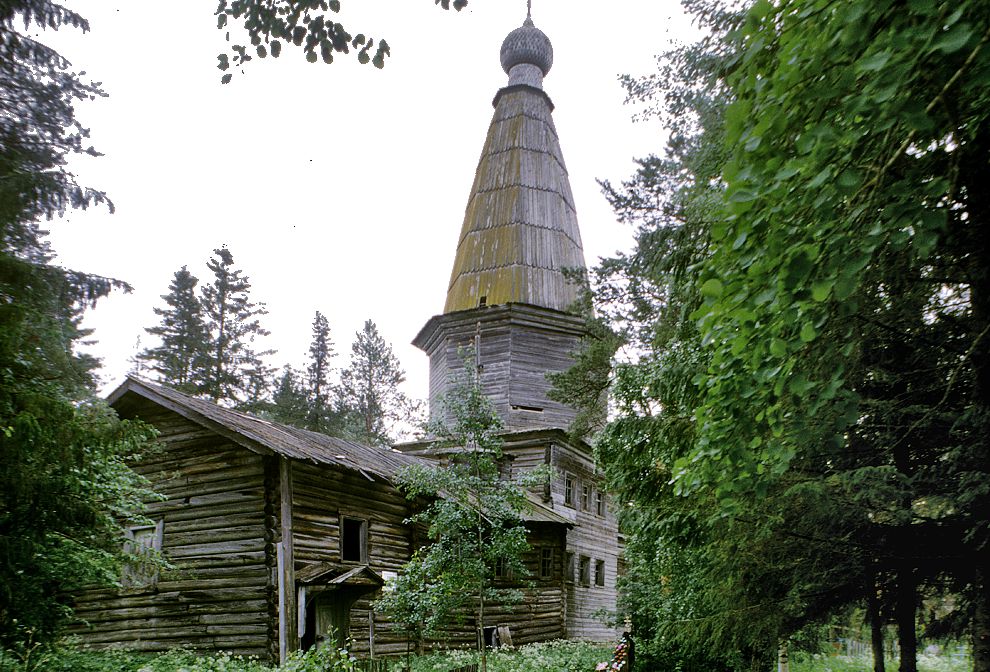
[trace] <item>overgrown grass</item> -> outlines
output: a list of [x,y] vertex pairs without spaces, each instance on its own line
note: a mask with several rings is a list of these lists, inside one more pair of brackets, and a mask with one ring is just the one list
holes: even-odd
[[[818,655],[794,654],[790,662],[790,672],[873,672],[873,661],[871,656]],[[972,668],[972,661],[967,656],[929,655],[922,654],[918,656],[918,672],[969,672]],[[887,671],[894,672],[898,669],[898,661],[887,658],[885,662]]]
[[[599,662],[612,660],[612,647],[580,642],[561,641],[527,645],[516,649],[501,649],[488,654],[488,672],[593,672]],[[447,672],[478,661],[478,653],[463,650],[433,654],[415,658],[412,662],[412,672]]]
[[[0,652],[0,672],[348,672],[352,669],[348,654],[330,648],[295,654],[282,666],[272,668],[256,660],[226,653],[204,657],[187,650],[176,650],[161,654],[140,654],[123,651],[92,651],[69,646],[63,646],[46,652],[37,649],[25,662],[8,653]],[[488,672],[593,672],[597,663],[611,659],[612,647],[576,642],[556,641],[491,652],[488,657]],[[447,672],[478,661],[477,652],[460,650],[412,658],[412,672]],[[399,670],[406,659],[397,659],[394,669]]]

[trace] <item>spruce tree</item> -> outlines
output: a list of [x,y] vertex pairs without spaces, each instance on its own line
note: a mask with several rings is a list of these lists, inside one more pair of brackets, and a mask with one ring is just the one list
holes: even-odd
[[45,30],[67,27],[89,30],[84,17],[46,0],[15,0],[0,4],[0,88],[4,89],[0,124],[0,559],[0,646],[16,655],[37,652],[37,645],[54,639],[71,617],[70,592],[85,584],[113,581],[123,559],[123,527],[138,517],[144,481],[126,466],[125,459],[139,453],[152,433],[138,423],[123,423],[94,395],[92,371],[97,360],[74,351],[87,332],[78,326],[82,311],[115,288],[128,288],[121,282],[56,266],[38,221],[108,200],[103,193],[80,186],[66,169],[67,157],[85,150],[87,132],[74,117],[74,102],[103,94],[99,87],[85,83],[64,58],[39,41]]
[[356,438],[373,444],[386,445],[390,443],[397,425],[403,422],[411,422],[416,412],[416,404],[397,387],[405,381],[405,374],[391,348],[380,335],[374,322],[369,319],[365,323],[363,329],[356,333],[349,364],[341,373],[341,380],[337,395],[338,409],[345,417],[348,432]]
[[233,256],[225,246],[214,250],[214,256],[206,265],[214,275],[214,281],[203,288],[202,302],[210,337],[210,346],[204,360],[202,393],[215,401],[225,400],[236,404],[251,396],[252,382],[260,375],[269,375],[262,358],[273,351],[256,352],[254,348],[255,338],[270,335],[260,324],[258,317],[267,314],[266,305],[250,302],[250,282],[241,270],[233,267]]
[[160,297],[166,301],[166,308],[154,308],[155,314],[161,317],[160,325],[145,329],[148,333],[161,339],[160,345],[145,349],[139,353],[138,359],[148,364],[162,382],[184,392],[196,393],[202,383],[203,367],[208,348],[207,332],[203,316],[203,307],[195,293],[198,279],[189,272],[185,265],[175,273],[169,288],[169,293]]
[[333,414],[330,403],[331,386],[329,376],[331,370],[330,361],[335,355],[329,324],[322,312],[316,311],[312,327],[312,339],[309,349],[309,362],[306,369],[307,379],[306,391],[309,409],[306,420],[306,426],[310,429],[323,432],[328,431],[333,422]]
[[296,427],[307,428],[310,409],[306,391],[299,382],[298,375],[290,366],[286,365],[276,387],[266,415],[278,422]]

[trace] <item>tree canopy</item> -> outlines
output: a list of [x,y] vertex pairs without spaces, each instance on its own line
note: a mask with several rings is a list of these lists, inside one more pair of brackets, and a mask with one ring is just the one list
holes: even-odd
[[87,22],[76,13],[43,0],[15,0],[0,7],[0,90],[4,100],[0,123],[0,558],[0,644],[14,648],[26,641],[49,642],[72,615],[68,591],[86,584],[116,582],[125,557],[123,526],[141,519],[142,501],[150,495],[143,480],[127,467],[127,461],[146,449],[152,432],[139,424],[122,422],[93,394],[93,370],[99,362],[74,350],[88,332],[78,325],[82,311],[115,288],[128,289],[124,282],[56,267],[39,222],[63,214],[68,209],[108,202],[104,193],[80,186],[65,165],[72,153],[96,153],[87,143],[87,132],[74,120],[74,102],[103,94],[97,86],[84,82],[63,58],[28,32],[66,27],[88,30]]
[[[759,0],[735,11],[710,2],[688,2],[710,37],[666,55],[659,76],[626,81],[631,97],[652,100],[673,130],[665,157],[646,157],[631,181],[605,190],[620,216],[638,225],[636,249],[601,266],[600,306],[631,343],[631,363],[616,366],[613,383],[618,414],[597,443],[602,464],[624,507],[630,569],[625,591],[628,604],[658,646],[675,642],[686,654],[717,650],[767,655],[776,642],[850,604],[874,603],[870,620],[898,622],[903,669],[911,671],[919,595],[953,594],[953,617],[929,622],[930,632],[972,633],[977,669],[988,669],[988,607],[986,579],[988,498],[987,253],[985,181],[990,17],[986,4],[797,0],[775,3]],[[748,593],[757,576],[765,591]]]
[[[385,39],[372,37],[364,32],[353,34],[334,17],[342,11],[342,0],[279,0],[275,2],[263,2],[259,0],[220,0],[216,12],[218,29],[225,31],[226,40],[231,43],[230,52],[218,54],[218,67],[223,72],[222,83],[230,83],[232,76],[228,69],[242,67],[254,58],[279,57],[284,46],[299,48],[308,62],[315,63],[321,60],[327,64],[333,63],[335,54],[348,54],[353,50],[360,64],[372,63],[378,69],[384,68],[386,57],[390,56],[390,47]],[[457,12],[467,6],[468,0],[434,0],[435,4],[448,11],[452,6]],[[242,44],[237,40],[232,40],[230,30],[232,25],[242,25],[246,31],[249,44]]]
[[391,347],[380,334],[373,320],[366,320],[362,329],[355,334],[348,366],[341,371],[336,403],[338,411],[343,414],[346,425],[345,431],[357,439],[374,444],[387,445],[392,442],[395,433],[403,423],[415,425],[419,406],[398,388],[405,380],[405,374]]

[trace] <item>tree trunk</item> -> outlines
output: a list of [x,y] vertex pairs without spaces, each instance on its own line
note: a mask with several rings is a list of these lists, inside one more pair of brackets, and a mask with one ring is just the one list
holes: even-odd
[[895,602],[895,616],[898,632],[898,638],[900,646],[900,661],[899,672],[917,672],[916,602],[916,596],[917,588],[914,570],[906,560],[898,572]]
[[867,616],[871,631],[871,646],[873,658],[873,672],[885,672],[885,659],[883,625],[880,609],[880,605],[877,582],[875,578],[871,581],[871,585],[867,600]]

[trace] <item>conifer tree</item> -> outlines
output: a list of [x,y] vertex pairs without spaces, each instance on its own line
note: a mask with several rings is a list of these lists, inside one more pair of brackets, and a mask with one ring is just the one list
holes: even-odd
[[306,368],[308,405],[309,409],[306,420],[306,426],[315,431],[327,431],[332,423],[332,411],[330,403],[331,386],[329,376],[331,370],[330,361],[336,355],[330,333],[330,327],[326,317],[317,310],[312,327],[312,339],[309,349],[309,363]]
[[300,384],[297,373],[290,366],[286,365],[273,393],[272,401],[266,414],[276,421],[285,424],[302,428],[306,428],[311,408],[308,402],[306,391]]
[[391,442],[396,425],[404,421],[410,421],[416,412],[416,404],[399,389],[399,385],[405,381],[405,374],[391,348],[380,335],[374,322],[368,319],[353,341],[350,363],[341,373],[341,381],[337,396],[338,410],[346,417],[347,429],[355,438],[375,444],[385,445]]
[[45,0],[13,0],[0,4],[0,87],[4,91],[0,124],[0,559],[0,647],[22,653],[56,637],[71,615],[69,592],[87,583],[112,582],[123,558],[123,527],[138,516],[144,481],[126,466],[125,458],[138,454],[151,433],[139,423],[122,423],[94,394],[92,372],[96,359],[78,354],[74,348],[87,333],[77,323],[84,309],[116,288],[128,289],[125,283],[56,266],[38,221],[107,201],[104,193],[80,186],[66,167],[69,156],[87,151],[87,132],[74,117],[74,102],[103,94],[99,87],[85,83],[64,58],[40,41],[45,30],[67,27],[88,31],[87,21],[75,12]]
[[167,304],[165,308],[155,308],[154,313],[162,318],[158,326],[146,328],[147,332],[162,339],[160,345],[145,349],[138,354],[138,359],[149,364],[161,381],[183,392],[196,393],[202,383],[203,366],[208,347],[207,332],[203,317],[203,308],[195,292],[198,279],[189,272],[185,265],[175,273],[169,288],[169,293],[161,297]]
[[224,400],[235,403],[242,401],[249,395],[252,379],[269,375],[262,358],[273,351],[256,352],[254,348],[255,338],[270,335],[260,324],[258,317],[268,314],[264,304],[250,302],[250,282],[241,270],[233,267],[233,256],[225,246],[215,250],[207,266],[214,274],[214,281],[203,288],[201,299],[211,340],[202,373],[203,380],[202,393],[215,401]]
[[[449,462],[440,468],[415,465],[399,472],[398,483],[409,499],[429,499],[429,503],[411,518],[413,523],[425,526],[429,543],[416,551],[397,581],[394,589],[375,605],[418,637],[439,635],[451,623],[473,611],[483,672],[487,666],[483,633],[493,608],[523,600],[522,583],[528,574],[523,555],[529,550],[526,527],[520,515],[526,506],[526,488],[546,481],[547,472],[534,469],[515,481],[501,477],[503,424],[493,404],[481,391],[477,372],[469,364],[467,355],[463,376],[456,380],[442,400],[443,411],[428,428],[435,441],[433,449],[449,457]],[[513,585],[502,585],[501,579],[514,578]]]

